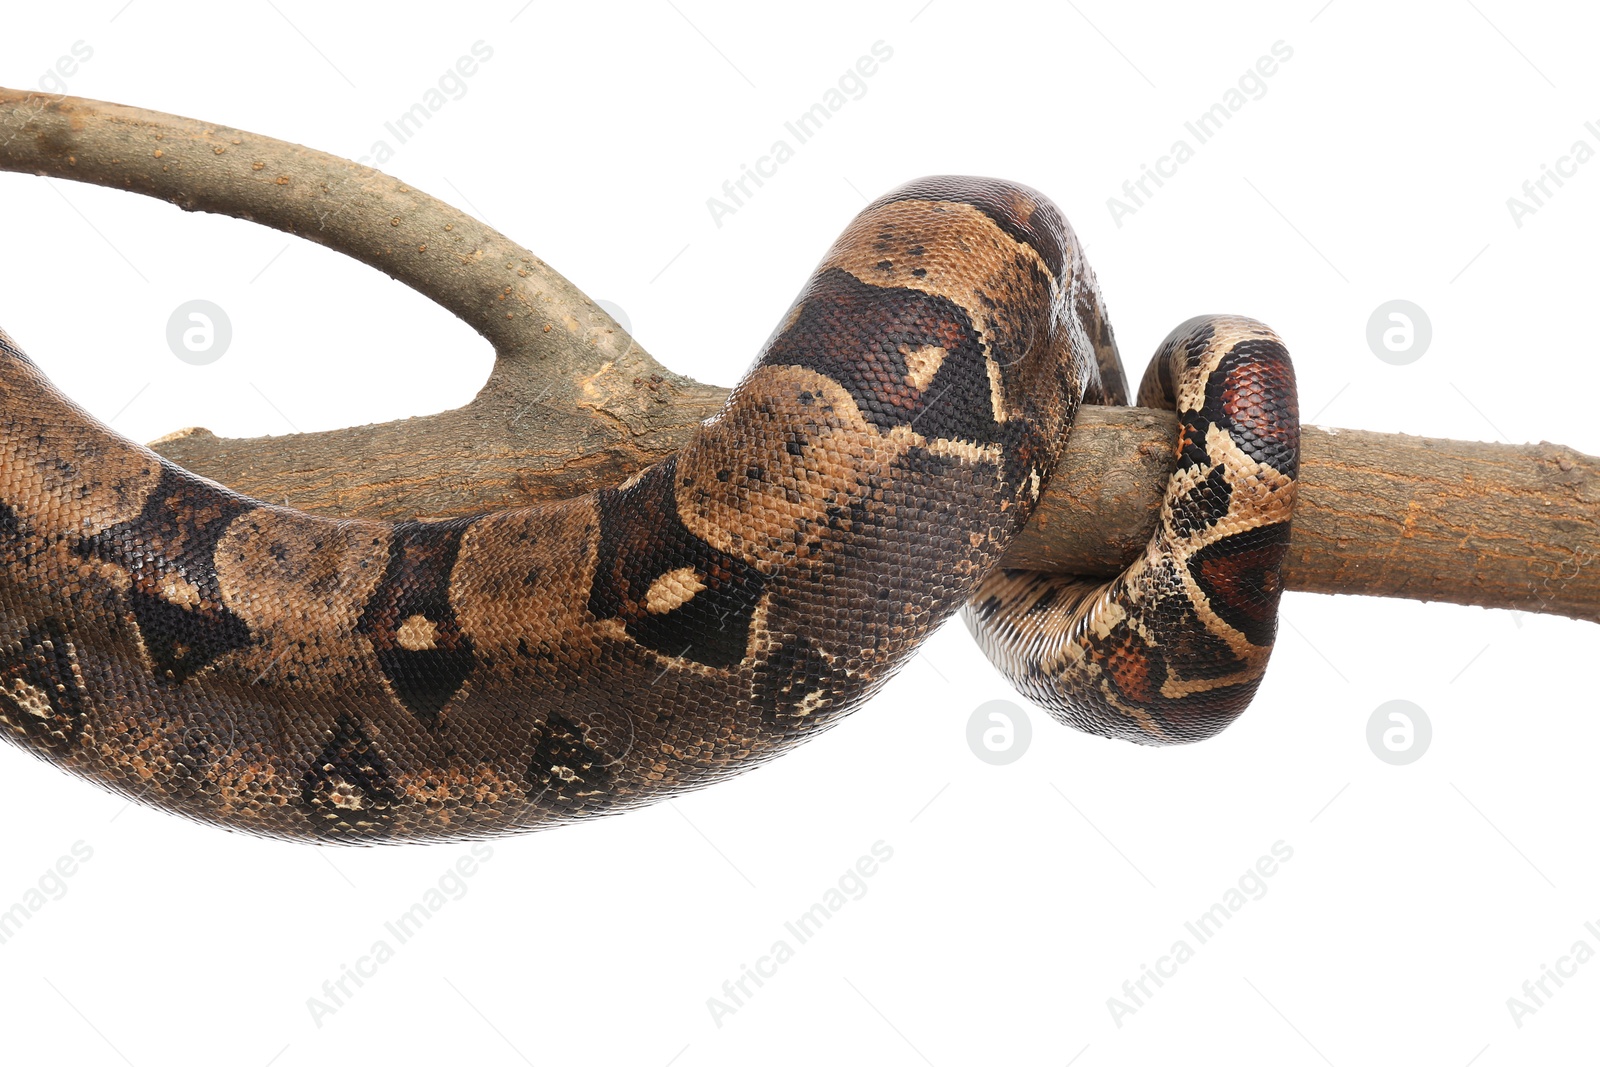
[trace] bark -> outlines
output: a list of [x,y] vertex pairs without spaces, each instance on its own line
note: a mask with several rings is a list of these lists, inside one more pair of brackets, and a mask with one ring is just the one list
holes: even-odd
[[[322,433],[226,440],[203,430],[181,431],[154,444],[173,461],[249,494],[321,514],[395,519],[458,515],[564,497],[613,483],[680,446],[700,420],[717,410],[727,392],[666,371],[573,285],[528,251],[475,219],[386,175],[338,157],[246,132],[113,104],[0,89],[0,170],[26,171],[135,191],[179,206],[241,217],[313,240],[376,267],[458,315],[494,344],[498,359],[489,381],[470,405],[442,414]],[[1555,444],[1510,446],[1306,427],[1301,486],[1285,577],[1289,589],[1416,598],[1554,613],[1600,622],[1600,461]],[[1006,564],[1108,576],[1135,557],[1155,524],[1161,489],[1173,463],[1174,418],[1168,413],[1135,409],[1086,409],[1072,434],[1064,463]]]

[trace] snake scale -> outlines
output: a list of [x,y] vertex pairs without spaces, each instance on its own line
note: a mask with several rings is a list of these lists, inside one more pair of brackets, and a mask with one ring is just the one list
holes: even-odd
[[1179,412],[1177,464],[1147,551],[1111,582],[1003,569],[997,564],[1048,484],[1081,404],[1127,404],[1127,389],[1098,286],[1073,233],[1048,199],[1018,183],[938,176],[912,182],[868,205],[833,245],[720,413],[702,424],[682,450],[614,487],[565,501],[447,521],[386,523],[326,519],[239,496],[117,435],[61,395],[8,337],[0,333],[0,732],[24,749],[125,796],[208,823],[272,837],[358,843],[484,837],[610,813],[708,784],[772,757],[826,728],[873,695],[959,607],[986,653],[1022,693],[1077,728],[1146,743],[1190,742],[1222,730],[1252,698],[1271,650],[1297,473],[1298,425],[1293,373],[1282,341],[1256,321],[1215,315],[1183,323],[1156,352],[1136,400]]

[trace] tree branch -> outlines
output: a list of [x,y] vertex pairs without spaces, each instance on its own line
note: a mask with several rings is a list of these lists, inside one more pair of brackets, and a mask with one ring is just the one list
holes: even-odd
[[[675,450],[692,427],[719,408],[727,391],[667,371],[565,277],[493,228],[385,174],[332,155],[247,132],[155,112],[80,98],[0,89],[0,170],[22,171],[137,192],[189,210],[228,214],[306,238],[373,266],[456,314],[491,342],[498,358],[488,383],[466,408],[437,415],[295,438],[225,441],[203,432],[168,439],[160,446],[178,461],[225,473],[248,467],[257,494],[276,501],[309,483],[354,514],[448,513],[459,478],[480,478],[491,507],[569,495],[597,482],[613,482]],[[411,469],[418,455],[442,457],[425,475]],[[361,454],[362,463],[333,457]]]
[[[1390,596],[1558,614],[1600,622],[1600,460],[1558,444],[1504,445],[1308,426],[1303,428],[1300,482],[1284,576],[1286,588],[1312,592]],[[1111,575],[1136,557],[1154,528],[1162,489],[1175,464],[1176,416],[1168,412],[1120,408],[1084,408],[1072,432],[1067,453],[1037,511],[1007,553],[1006,565],[1089,575]]]
[[[477,220],[385,175],[341,158],[261,136],[119,105],[0,89],[0,170],[26,171],[136,191],[180,206],[244,218],[313,240],[376,267],[452,311],[490,340],[498,356],[491,379],[470,405],[437,415],[323,433],[227,440],[201,430],[181,431],[154,444],[174,461],[246,493],[323,514],[394,519],[458,515],[564,497],[616,482],[679,447],[697,424],[719,407],[727,391],[667,372],[575,287],[538,258]],[[1303,443],[1302,484],[1285,576],[1289,589],[1393,596],[1549,612],[1600,622],[1600,461],[1557,445],[1508,446],[1307,427]],[[1160,494],[1174,460],[1175,418],[1163,411],[1085,408],[1040,509],[1007,556],[1007,565],[1107,576],[1135,557],[1153,528]]]

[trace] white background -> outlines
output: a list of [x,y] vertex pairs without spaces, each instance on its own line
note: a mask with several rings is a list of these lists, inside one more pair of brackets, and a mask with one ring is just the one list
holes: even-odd
[[[1287,595],[1280,647],[1256,704],[1225,736],[1193,748],[1152,750],[1081,736],[1034,712],[1032,747],[1012,766],[980,763],[964,740],[968,716],[987,699],[1016,699],[958,626],[947,627],[877,700],[821,739],[732,783],[614,820],[501,842],[449,906],[318,1027],[307,1005],[452,867],[465,846],[330,850],[250,840],[121,803],[16,752],[0,752],[0,909],[11,906],[78,840],[94,855],[0,952],[0,1018],[8,1061],[88,1064],[595,1063],[1264,1064],[1592,1062],[1600,961],[1584,966],[1518,1027],[1506,1003],[1600,921],[1594,626],[1557,618],[1410,602]],[[627,315],[640,341],[674,370],[731,385],[863,198],[929,172],[985,173],[1029,182],[1059,203],[1089,247],[1133,377],[1169,327],[1196,312],[1243,312],[1273,324],[1295,353],[1306,416],[1322,424],[1511,442],[1548,439],[1600,454],[1594,303],[1600,162],[1588,164],[1518,228],[1505,202],[1600,119],[1594,17],[1575,4],[1304,2],[1212,5],[841,3],[769,10],[738,3],[332,5],[293,0],[222,5],[100,0],[76,5],[10,5],[0,37],[0,83],[30,87],[79,40],[94,49],[66,91],[212,120],[358,158],[480,38],[494,56],[384,169],[481,216]],[[489,346],[446,313],[368,268],[282,234],[94,187],[0,174],[0,323],[78,402],[139,440],[192,424],[235,435],[314,430],[435,411],[467,401],[490,369]],[[705,204],[880,39],[894,54],[827,126],[719,229]],[[1173,180],[1118,227],[1106,204],[1281,39],[1294,55]],[[855,899],[719,1027],[707,1004],[880,839],[894,851]],[[194,297],[216,301],[233,319],[234,347],[211,367],[180,363],[163,336],[171,309]],[[1408,367],[1380,363],[1364,341],[1368,315],[1393,297],[1416,301],[1433,320],[1432,348]],[[1369,715],[1391,698],[1416,701],[1434,723],[1431,750],[1404,768],[1379,762],[1364,739]],[[1209,944],[1184,931],[1280,840],[1294,855]],[[1106,1003],[1182,937],[1196,955],[1119,1026]]]

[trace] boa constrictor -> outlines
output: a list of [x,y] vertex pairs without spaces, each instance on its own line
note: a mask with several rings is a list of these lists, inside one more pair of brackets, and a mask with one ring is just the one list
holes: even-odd
[[1126,404],[1125,381],[1098,287],[1074,235],[1048,199],[1017,183],[942,176],[912,182],[868,206],[834,244],[727,403],[678,453],[612,488],[558,503],[441,522],[333,521],[239,496],[115,434],[59,394],[9,339],[0,333],[0,731],[16,744],[119,793],[212,824],[275,837],[358,842],[484,837],[618,810],[708,784],[787,750],[867,700],[957,608],[1015,687],[1067,723],[1148,744],[1196,740],[1222,729],[1251,699],[1270,654],[1297,470],[1298,426],[1293,374],[1282,342],[1262,324],[1233,316],[1191,319],[1166,338],[1147,372],[1137,401],[1179,411],[1178,461],[1148,550],[1112,582],[998,569],[997,563],[1047,486],[1080,404]]

